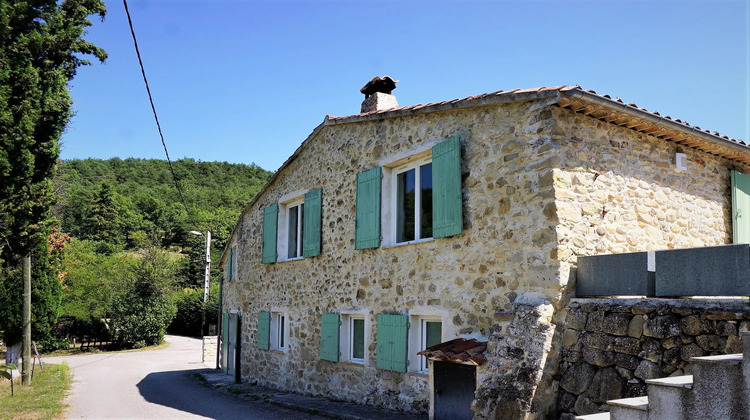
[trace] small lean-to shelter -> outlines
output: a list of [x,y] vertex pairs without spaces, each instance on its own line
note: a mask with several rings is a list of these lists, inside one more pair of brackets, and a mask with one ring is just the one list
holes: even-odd
[[234,319],[240,340],[225,350],[222,364],[246,381],[297,392],[418,413],[429,413],[435,384],[430,382],[431,363],[452,363],[457,360],[434,361],[417,352],[456,339],[487,341],[486,350],[470,356],[477,359],[476,387],[469,411],[477,418],[513,418],[554,414],[557,385],[552,374],[560,356],[552,350],[555,338],[553,320],[570,295],[577,256],[725,244],[750,238],[750,225],[735,217],[738,209],[749,212],[750,149],[745,143],[574,85],[494,92],[450,101],[399,107],[391,92],[396,86],[392,78],[375,78],[361,90],[366,95],[360,114],[343,117],[326,116],[242,212],[220,261],[226,272],[222,300],[226,323]]

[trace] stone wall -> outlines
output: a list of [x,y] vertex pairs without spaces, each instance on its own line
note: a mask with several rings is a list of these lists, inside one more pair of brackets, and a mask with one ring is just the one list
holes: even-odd
[[[237,246],[237,280],[224,284],[224,308],[243,313],[241,379],[279,388],[410,411],[426,412],[429,401],[427,376],[414,373],[398,373],[376,369],[376,322],[378,313],[430,314],[442,316],[444,341],[458,336],[485,339],[492,334],[497,309],[509,308],[519,294],[531,290],[550,296],[558,296],[562,287],[554,254],[557,242],[544,204],[553,200],[550,140],[544,117],[550,114],[537,103],[521,103],[329,126],[320,130],[250,208],[245,211],[232,240]],[[464,234],[403,246],[354,250],[354,227],[356,174],[432,141],[439,141],[457,134],[461,136],[464,208]],[[323,187],[322,253],[317,257],[271,264],[261,264],[263,208],[278,201],[286,193]],[[364,365],[319,360],[321,314],[351,309],[363,310],[367,315],[367,346]],[[286,310],[290,335],[286,352],[258,350],[256,335],[258,311]],[[410,353],[422,350],[410,347]]]
[[[571,116],[568,110],[552,108],[556,125],[550,131],[557,134],[557,162],[554,174],[555,202],[558,221],[555,228],[559,243],[557,253],[563,275],[575,264],[577,255],[591,255],[719,245],[732,242],[730,169],[749,170],[741,165],[660,139],[580,115]],[[687,154],[687,171],[675,170],[674,159],[676,151]]]
[[665,299],[575,299],[561,312],[557,328],[560,339],[555,350],[560,356],[561,362],[555,380],[559,381],[557,407],[560,418],[572,419],[574,414],[588,414],[608,410],[606,400],[646,395],[646,379],[689,374],[688,363],[690,357],[721,354],[738,353],[742,352],[739,331],[747,331],[750,327],[750,311],[747,300]]
[[217,357],[218,341],[218,336],[204,336],[202,343],[202,361],[203,363],[215,366],[216,361]]
[[[425,314],[442,316],[444,340],[460,337],[491,338],[498,343],[488,356],[508,360],[502,349],[527,340],[527,333],[509,327],[515,317],[496,315],[505,311],[515,313],[519,296],[535,294],[559,311],[566,296],[572,292],[571,271],[577,256],[730,242],[729,162],[688,150],[689,170],[683,173],[672,171],[670,160],[677,146],[539,102],[521,102],[324,126],[313,133],[241,217],[230,243],[237,246],[237,280],[224,284],[224,309],[237,310],[242,314],[241,379],[283,389],[409,411],[426,412],[428,404],[427,375],[376,370],[376,320],[379,313]],[[461,136],[464,234],[402,246],[354,250],[356,174],[455,135]],[[263,209],[290,194],[322,187],[322,252],[318,257],[268,264],[261,264]],[[364,364],[336,363],[320,360],[320,318],[323,313],[356,310],[366,313],[366,351]],[[284,311],[288,323],[289,339],[284,352],[258,350],[256,336],[258,311]],[[517,356],[535,365],[534,378],[545,385],[531,387],[542,396],[554,391],[555,384],[536,374],[541,370],[555,376],[560,355],[540,342],[540,351]],[[489,362],[494,368],[482,370],[480,387],[497,379],[516,377],[524,372],[505,372],[503,362]],[[545,397],[518,407],[545,414],[555,400]],[[488,402],[499,393],[486,387],[475,405],[478,412],[490,414]],[[539,318],[534,324],[539,331],[555,331],[550,320]]]

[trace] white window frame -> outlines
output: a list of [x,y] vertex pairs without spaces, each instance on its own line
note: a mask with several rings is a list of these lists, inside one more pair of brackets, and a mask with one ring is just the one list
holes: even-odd
[[289,319],[285,310],[271,310],[270,335],[270,349],[276,351],[285,352],[289,345]]
[[308,190],[296,191],[282,196],[279,201],[279,206],[277,230],[277,262],[302,260],[304,258],[302,254],[303,253],[302,234],[304,228],[303,223],[304,216],[298,212],[297,235],[298,240],[297,247],[298,256],[293,257],[289,257],[288,249],[289,219],[289,210],[294,207],[299,206],[304,204],[304,195]]
[[408,334],[408,348],[413,350],[409,350],[409,371],[415,374],[424,375],[428,375],[428,358],[417,354],[417,352],[425,349],[426,331],[423,321],[437,322],[441,322],[441,341],[445,342],[458,337],[455,327],[446,323],[451,319],[450,313],[443,309],[434,307],[421,307],[410,312],[409,317],[410,326]]
[[[444,342],[443,337],[443,322],[442,318],[438,317],[419,317],[418,333],[420,342],[419,351],[427,348],[427,331],[426,324],[429,322],[441,322],[441,342]],[[421,373],[428,373],[429,366],[427,357],[421,356],[419,358],[419,362],[418,371]]]
[[[378,162],[382,168],[383,176],[381,187],[382,191],[381,216],[382,247],[390,247],[432,241],[433,237],[416,239],[408,242],[397,242],[397,220],[398,214],[397,207],[398,203],[397,196],[397,175],[415,167],[415,175],[420,176],[418,167],[432,162],[432,148],[441,141],[430,141],[413,148],[388,157]],[[421,195],[421,188],[417,188],[416,194]],[[422,227],[418,224],[417,229]],[[434,167],[433,169],[433,180],[434,178]]]
[[[339,349],[341,362],[345,362],[364,365],[368,359],[368,347],[370,343],[370,339],[371,323],[367,311],[363,310],[355,310],[353,311],[344,311],[340,312],[340,316],[341,320],[339,330]],[[353,357],[353,332],[354,320],[364,320],[364,356],[362,359]]]

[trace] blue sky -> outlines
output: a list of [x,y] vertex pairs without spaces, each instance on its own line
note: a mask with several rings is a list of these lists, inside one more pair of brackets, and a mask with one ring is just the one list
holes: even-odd
[[[750,0],[678,1],[354,1],[130,0],[128,4],[154,100],[171,158],[256,164],[274,171],[328,114],[339,116],[357,114],[363,97],[358,91],[371,77],[389,75],[400,82],[394,92],[401,106],[455,99],[498,90],[576,84],[737,139],[750,140]],[[108,13],[104,23],[95,20],[86,38],[108,51],[108,62],[81,68],[71,84],[76,114],[63,138],[62,158],[165,158],[145,91],[122,2],[107,0]]]

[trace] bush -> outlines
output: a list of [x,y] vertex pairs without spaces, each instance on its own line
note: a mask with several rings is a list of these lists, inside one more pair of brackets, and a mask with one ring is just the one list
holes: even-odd
[[111,318],[113,330],[116,338],[123,347],[131,347],[157,344],[161,342],[166,331],[176,313],[177,309],[171,295],[174,288],[176,267],[165,250],[154,247],[145,249],[138,263],[124,280],[120,282],[120,292],[114,300],[111,310]]
[[[172,296],[177,308],[177,312],[167,331],[172,334],[191,336],[201,336],[209,331],[201,331],[201,324],[205,318],[205,329],[210,324],[216,324],[218,311],[219,299],[219,283],[211,283],[209,297],[209,301],[204,304],[203,299],[203,289],[195,289],[187,288],[176,291]],[[204,317],[202,320],[201,313]]]
[[146,345],[155,345],[162,341],[167,329],[176,312],[176,307],[169,296],[164,295],[145,300],[133,299],[129,296],[124,296],[115,303],[113,310],[113,326],[118,340],[123,347],[130,348],[137,348]]
[[39,348],[38,350],[42,353],[50,353],[56,350],[66,350],[70,348],[70,343],[67,338],[63,338],[49,337],[38,342]]
[[203,290],[185,288],[178,291],[173,294],[173,300],[176,306],[176,314],[167,331],[172,334],[191,336],[201,336],[201,314],[203,307]]

